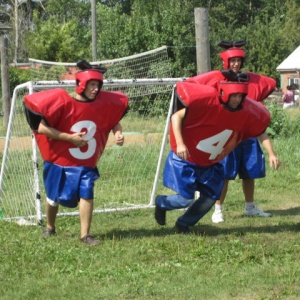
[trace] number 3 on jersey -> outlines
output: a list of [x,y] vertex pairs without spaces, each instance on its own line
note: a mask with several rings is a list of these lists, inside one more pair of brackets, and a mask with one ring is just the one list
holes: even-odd
[[221,154],[224,148],[224,146],[230,137],[233,131],[231,130],[227,130],[227,129],[215,135],[206,139],[202,140],[197,144],[196,148],[201,151],[211,154],[209,158],[209,160],[215,160],[217,156]]
[[76,132],[80,132],[84,131],[87,133],[82,137],[87,141],[88,147],[87,151],[83,152],[80,148],[70,148],[69,150],[71,155],[77,159],[88,159],[94,155],[95,154],[96,146],[96,141],[94,137],[96,130],[96,125],[95,123],[91,121],[85,120],[86,121],[81,121],[76,123],[72,126],[71,131]]

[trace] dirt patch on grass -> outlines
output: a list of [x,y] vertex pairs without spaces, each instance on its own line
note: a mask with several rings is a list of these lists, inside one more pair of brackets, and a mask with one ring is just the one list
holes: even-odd
[[[124,145],[125,146],[131,144],[137,144],[141,145],[150,144],[159,144],[161,143],[162,135],[157,133],[147,134],[132,133],[128,134],[129,133],[124,133],[125,140]],[[13,150],[27,150],[32,148],[32,138],[30,137],[12,137],[10,141],[10,149]],[[110,135],[107,144],[108,148],[115,145],[115,139],[113,135]],[[6,139],[4,139],[6,138],[0,139],[0,153],[3,153]]]
[[[10,149],[15,150],[24,150],[31,149],[32,147],[32,138],[30,137],[12,137],[10,140]],[[0,152],[3,153],[6,139],[2,138],[4,139],[0,139]]]

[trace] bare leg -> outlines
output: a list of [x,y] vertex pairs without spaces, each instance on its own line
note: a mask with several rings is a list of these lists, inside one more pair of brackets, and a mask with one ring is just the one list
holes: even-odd
[[243,180],[243,190],[245,197],[245,209],[244,214],[248,216],[252,216],[269,217],[271,216],[271,213],[269,213],[265,212],[258,207],[254,202],[254,198],[255,180],[253,179],[246,179],[248,180]]
[[59,206],[51,206],[46,200],[46,207],[47,223],[46,227],[51,230],[55,229],[55,224],[56,218],[58,211]]
[[220,199],[216,201],[216,204],[221,205],[222,205],[225,200],[228,189],[228,186],[229,180],[224,180],[224,184]]
[[212,216],[212,222],[215,223],[219,223],[224,222],[224,217],[222,211],[222,205],[225,200],[226,195],[228,190],[228,186],[229,180],[224,180],[224,185],[221,194],[220,199],[215,202],[215,211]]
[[80,224],[81,228],[80,237],[82,238],[89,234],[91,225],[93,208],[93,200],[91,199],[88,200],[81,198],[79,204],[80,220]]
[[254,196],[255,180],[253,179],[243,179],[242,181],[242,185],[245,198],[245,202],[254,202]]

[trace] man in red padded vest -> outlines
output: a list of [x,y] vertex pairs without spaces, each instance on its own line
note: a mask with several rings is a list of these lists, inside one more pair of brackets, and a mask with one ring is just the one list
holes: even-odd
[[122,146],[124,139],[120,122],[128,107],[128,97],[122,93],[115,92],[100,91],[103,83],[103,68],[93,68],[88,63],[81,70],[75,74],[76,84],[76,93],[74,98],[62,89],[55,89],[32,94],[24,97],[24,103],[27,119],[33,131],[44,162],[43,176],[47,199],[46,204],[47,226],[43,233],[45,237],[56,234],[55,223],[59,205],[70,207],[76,207],[79,202],[80,223],[81,227],[80,236],[81,241],[89,245],[96,245],[100,242],[90,235],[90,229],[93,209],[94,183],[100,176],[97,164],[104,150],[110,132],[113,131],[117,144]]
[[[177,83],[174,105],[174,112],[171,118],[170,133],[171,150],[167,158],[164,170],[163,181],[165,186],[175,191],[176,195],[157,195],[155,203],[155,218],[158,224],[165,225],[166,221],[166,211],[188,207],[187,211],[179,217],[175,225],[178,232],[183,233],[189,233],[189,227],[195,225],[211,208],[220,196],[224,183],[224,169],[220,161],[234,149],[241,141],[251,137],[258,137],[264,145],[265,141],[263,134],[270,121],[270,115],[267,109],[261,104],[247,98],[248,86],[246,82],[219,81],[217,88],[191,81]],[[236,79],[245,81],[249,79],[246,74],[240,73]],[[194,195],[196,191],[200,191],[200,197],[194,201]],[[265,144],[266,149],[271,145]]]
[[[224,201],[227,193],[229,180],[234,180],[238,175],[241,180],[245,201],[244,215],[249,216],[269,217],[271,214],[262,210],[254,201],[255,179],[266,177],[265,158],[259,142],[256,138],[250,138],[241,142],[230,154],[226,156],[222,162],[225,174],[225,180],[220,199],[215,202],[215,210],[212,216],[212,222],[217,223],[224,222],[225,218],[222,210]],[[245,61],[245,51],[242,47],[244,46],[245,42],[241,40],[239,41],[221,41],[218,45],[226,50],[219,53],[223,63],[223,69],[227,70],[229,76],[234,77],[240,73]],[[247,98],[257,101],[262,102],[273,92],[276,87],[276,82],[273,78],[251,72],[242,72],[247,74],[249,78],[248,85],[248,91]],[[221,71],[214,70],[188,79],[201,84],[205,84],[216,87],[219,81],[226,80]],[[272,148],[268,147],[272,152],[268,152],[268,156],[270,165],[278,164],[278,158]],[[269,139],[269,143],[272,143],[267,133],[264,133],[265,139]]]

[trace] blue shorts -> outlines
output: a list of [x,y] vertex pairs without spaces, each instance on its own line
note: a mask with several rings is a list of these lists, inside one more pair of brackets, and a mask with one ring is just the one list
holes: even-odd
[[80,198],[89,199],[93,199],[94,195],[94,183],[100,176],[99,172],[97,168],[81,167],[64,167],[47,162],[44,162],[44,169],[43,174],[44,184],[46,192],[47,198],[48,198],[61,205],[72,208],[77,207]]
[[266,173],[265,168],[265,158],[262,150],[260,146],[259,141],[255,138],[250,138],[243,141],[228,155],[220,162],[224,165],[225,179],[234,180],[238,174],[240,179],[253,179],[265,177]]
[[213,199],[218,200],[220,196],[224,183],[224,172],[222,164],[218,163],[207,167],[201,167],[180,158],[171,150],[166,161],[163,176],[163,184],[167,187],[177,192],[181,196],[187,199],[193,199],[196,191],[199,191],[201,194]]

